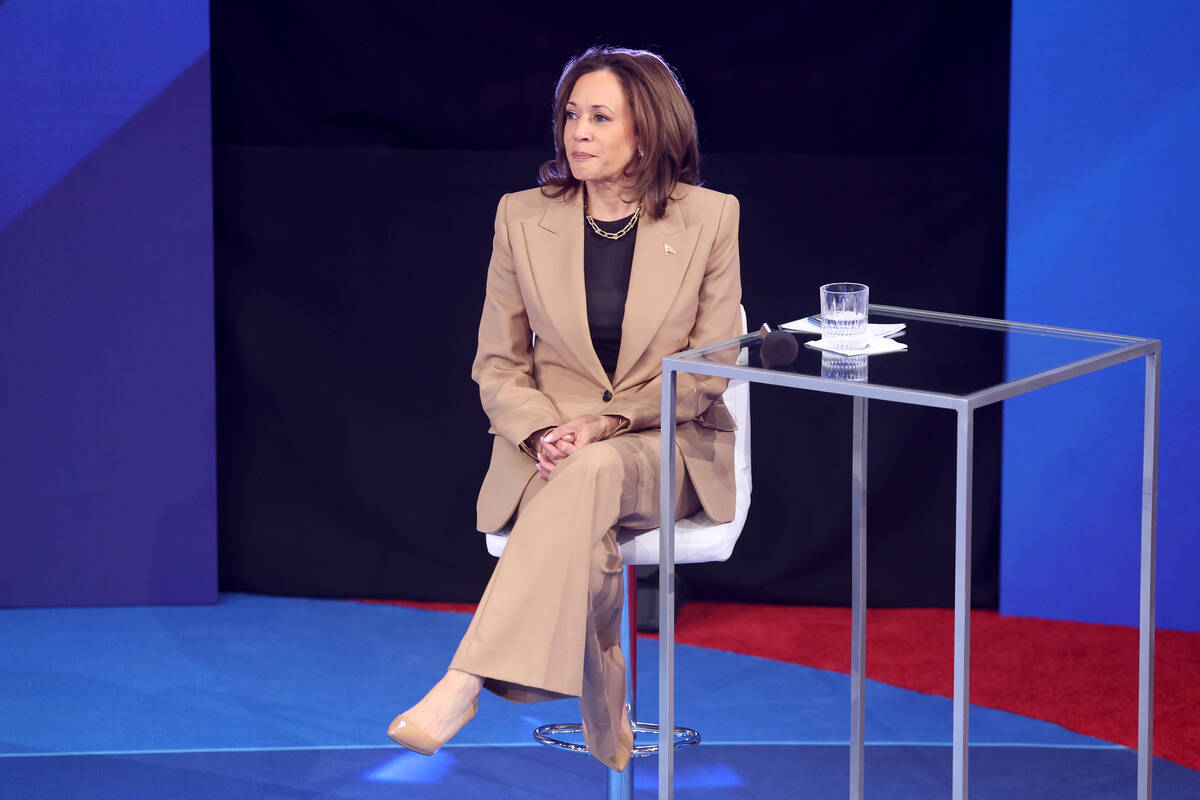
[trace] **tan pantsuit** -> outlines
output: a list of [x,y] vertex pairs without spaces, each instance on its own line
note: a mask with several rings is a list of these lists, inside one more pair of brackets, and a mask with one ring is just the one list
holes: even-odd
[[[593,754],[608,764],[615,753],[623,704],[624,664],[618,643],[623,566],[615,538],[618,528],[652,528],[658,525],[661,358],[674,352],[730,338],[740,332],[740,270],[737,241],[738,203],[732,196],[680,184],[661,219],[639,221],[616,371],[608,376],[590,344],[583,273],[584,224],[581,191],[570,198],[548,198],[536,189],[505,196],[500,202],[473,372],[494,437],[491,461],[478,497],[477,527],[482,531],[498,531],[516,514],[511,537],[451,666],[485,677],[485,687],[509,699],[527,701],[579,696]],[[726,383],[721,379],[680,374],[677,389],[677,508],[681,517],[702,507],[715,522],[733,518],[733,420],[718,398]],[[536,477],[536,460],[523,444],[532,433],[586,414],[611,415],[623,420],[616,437],[586,445],[558,464],[548,482]]]

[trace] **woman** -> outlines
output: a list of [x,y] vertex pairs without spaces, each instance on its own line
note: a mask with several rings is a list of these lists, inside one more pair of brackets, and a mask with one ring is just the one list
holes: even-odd
[[[698,187],[698,148],[692,108],[667,64],[650,52],[594,47],[567,64],[557,86],[554,123],[557,158],[542,166],[538,188],[504,196],[499,203],[474,373],[494,437],[491,462],[479,495],[477,525],[481,531],[499,530],[515,515],[509,541],[446,675],[418,704],[392,721],[388,736],[415,751],[431,754],[473,717],[481,687],[520,702],[579,696],[588,750],[611,769],[626,768],[634,738],[624,708],[624,662],[619,646],[622,570],[617,530],[658,527],[661,359],[671,353],[733,337],[741,332],[737,199]],[[678,377],[676,499],[679,518],[703,508],[715,522],[733,518],[732,420],[719,399],[724,380],[682,374]]]

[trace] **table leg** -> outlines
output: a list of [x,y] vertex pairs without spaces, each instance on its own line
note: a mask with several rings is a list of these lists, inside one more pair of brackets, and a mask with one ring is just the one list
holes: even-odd
[[661,403],[660,522],[659,593],[659,704],[658,800],[671,800],[673,796],[674,726],[674,623],[675,589],[674,539],[675,525],[675,457],[676,431],[674,426],[677,385],[677,372],[672,369],[664,369]]
[[1158,482],[1158,442],[1159,426],[1160,352],[1153,352],[1146,357],[1141,519],[1139,645],[1138,735],[1138,800],[1150,800],[1152,795],[1155,607],[1156,561],[1156,521]]
[[955,536],[955,595],[954,664],[952,800],[968,800],[968,752],[970,652],[972,485],[973,479],[973,411],[968,408],[960,408],[957,417],[956,509]]
[[851,666],[850,785],[849,800],[864,800],[865,723],[865,662],[866,566],[866,523],[868,400],[862,397],[853,397],[852,469],[852,586],[851,597],[852,621]]

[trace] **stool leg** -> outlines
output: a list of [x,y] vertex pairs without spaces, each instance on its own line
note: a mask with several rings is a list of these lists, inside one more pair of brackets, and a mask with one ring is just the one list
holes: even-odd
[[[626,668],[625,695],[631,721],[636,718],[636,567],[628,566],[625,573],[625,590],[623,602],[621,628],[621,650],[625,656]],[[608,783],[607,796],[608,800],[633,800],[633,784],[634,760],[631,759],[624,772],[608,771]]]
[[625,572],[626,584],[625,602],[628,610],[625,621],[628,635],[628,648],[626,641],[622,640],[623,651],[626,657],[627,667],[627,697],[632,720],[637,718],[636,694],[637,686],[637,623],[638,615],[637,592],[637,568],[633,565],[628,565]]

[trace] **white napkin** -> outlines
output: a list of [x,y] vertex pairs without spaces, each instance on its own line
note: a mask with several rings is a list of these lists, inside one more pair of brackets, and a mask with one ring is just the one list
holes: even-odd
[[808,347],[826,352],[847,356],[858,355],[877,355],[907,350],[907,345],[894,339],[873,335],[869,335],[862,347],[853,349],[839,349],[832,346],[824,339],[807,340],[804,344]]
[[[867,323],[868,335],[880,337],[894,336],[904,331],[906,324],[902,323]],[[812,317],[805,317],[780,325],[780,328],[797,332],[821,334],[823,329],[812,321]]]

